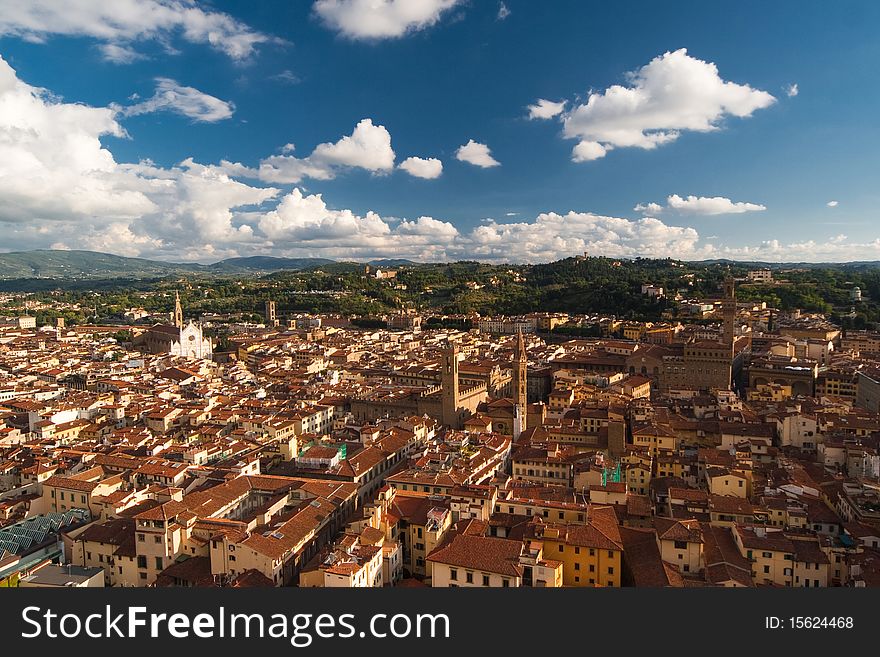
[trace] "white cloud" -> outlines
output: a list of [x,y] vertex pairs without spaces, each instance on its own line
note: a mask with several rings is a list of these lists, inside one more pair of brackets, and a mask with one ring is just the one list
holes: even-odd
[[564,110],[566,105],[566,101],[559,102],[555,102],[544,99],[538,99],[535,104],[527,106],[529,112],[528,119],[549,119],[561,114]]
[[458,4],[461,0],[316,0],[313,7],[315,12],[328,27],[349,38],[359,40],[374,40],[400,37],[427,28],[438,22],[442,14]]
[[104,136],[125,137],[125,131],[116,120],[113,110],[55,101],[46,91],[30,86],[18,79],[15,71],[0,57],[0,209],[0,221],[27,221],[31,219],[68,220],[96,215],[111,218],[131,218],[152,210],[155,204],[125,176],[119,176],[113,155],[99,141]]
[[614,147],[610,146],[604,146],[597,142],[584,140],[576,144],[572,151],[572,160],[576,162],[583,162],[590,161],[602,158]]
[[662,205],[654,202],[646,203],[641,203],[637,204],[633,209],[634,211],[647,214],[648,215],[652,215],[661,213],[664,209]]
[[428,179],[438,178],[442,173],[442,164],[441,160],[434,158],[429,158],[409,157],[399,164],[399,168],[416,177]]
[[668,207],[682,213],[702,215],[736,214],[767,210],[764,205],[745,202],[734,202],[724,197],[699,197],[692,195],[683,198],[674,194],[667,197]]
[[497,20],[503,20],[507,18],[511,13],[511,12],[507,6],[504,2],[500,2],[498,11],[497,16]]
[[106,136],[125,137],[115,110],[64,102],[19,80],[14,70],[0,57],[0,199],[0,220],[4,241],[31,248],[58,242],[81,248],[100,248],[130,254],[135,247],[144,255],[178,254],[212,241],[241,243],[252,237],[253,229],[238,223],[232,208],[257,205],[279,194],[275,188],[255,188],[234,180],[220,167],[202,166],[188,159],[178,167],[163,169],[146,162],[137,164],[118,163],[100,139]]
[[192,87],[184,86],[169,78],[156,78],[156,91],[153,96],[137,104],[120,108],[121,114],[125,116],[133,116],[161,111],[167,111],[185,116],[195,121],[202,122],[215,122],[230,118],[234,111],[234,104],[217,98]]
[[501,165],[492,155],[488,146],[470,139],[468,143],[458,148],[456,152],[456,159],[469,163],[482,168],[488,168]]
[[427,217],[421,217],[414,221],[402,220],[393,227],[391,219],[384,219],[372,211],[362,217],[349,210],[336,210],[328,208],[321,195],[304,195],[300,189],[294,189],[282,199],[277,208],[259,218],[258,227],[281,253],[292,254],[321,253],[328,257],[342,258],[407,257],[429,260],[446,260],[446,247],[460,235],[452,224]]
[[113,43],[105,43],[98,46],[105,60],[119,64],[129,64],[138,60],[145,59],[145,55],[138,52],[130,46]]
[[689,56],[684,48],[657,57],[639,70],[628,75],[628,86],[614,85],[602,92],[591,92],[586,103],[577,106],[563,115],[564,137],[581,140],[573,152],[575,162],[601,157],[610,147],[651,149],[676,140],[683,131],[707,132],[719,129],[722,121],[726,116],[749,117],[756,110],[767,107],[775,102],[775,98],[767,92],[754,89],[748,85],[722,80],[715,65]]
[[788,97],[794,97],[798,95],[799,91],[798,84],[794,83],[789,85],[785,88],[785,92]]
[[839,204],[840,203],[836,200],[832,200],[826,203],[827,206],[833,208],[833,207],[837,207]]
[[[321,180],[327,180],[335,177],[337,169],[349,167],[360,168],[376,173],[387,173],[394,169],[395,155],[391,145],[391,135],[383,125],[374,125],[371,118],[365,118],[358,123],[350,136],[345,136],[336,142],[319,144],[308,157],[300,158],[290,155],[278,155],[269,157],[261,161],[258,175],[261,180],[277,183],[296,183],[306,178]],[[293,149],[293,144],[288,144],[283,151],[289,154]]]
[[288,69],[286,69],[270,77],[270,79],[275,80],[284,84],[293,85],[298,84],[303,80],[292,71]]
[[670,253],[699,253],[699,235],[693,228],[669,226],[656,219],[648,218],[632,221],[625,219],[571,211],[563,215],[552,212],[540,214],[533,222],[498,224],[491,221],[474,229],[468,237],[470,242],[467,249],[473,258],[492,261],[543,262],[586,252],[613,257],[632,257],[636,256],[665,257]]
[[225,13],[202,8],[192,0],[73,0],[66,2],[51,0],[0,0],[0,35],[16,36],[33,41],[41,41],[51,36],[91,37],[109,45],[114,45],[124,50],[103,49],[104,56],[118,63],[124,62],[123,51],[133,52],[128,45],[137,41],[154,40],[170,48],[169,41],[177,35],[189,42],[209,44],[237,61],[251,55],[258,44],[280,41],[256,31]]

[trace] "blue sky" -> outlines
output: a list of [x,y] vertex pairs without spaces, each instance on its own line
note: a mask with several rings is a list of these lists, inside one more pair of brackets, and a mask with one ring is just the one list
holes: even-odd
[[[175,0],[27,4],[0,0],[0,228],[4,249],[87,248],[148,257],[209,261],[232,255],[267,254],[363,259],[391,256],[425,260],[547,261],[587,250],[596,254],[811,261],[880,259],[877,223],[880,126],[877,121],[880,4],[866,2],[614,3],[518,0],[320,0],[197,3]],[[543,98],[559,111],[548,118],[529,118],[529,107]],[[412,156],[422,177],[400,167]]]

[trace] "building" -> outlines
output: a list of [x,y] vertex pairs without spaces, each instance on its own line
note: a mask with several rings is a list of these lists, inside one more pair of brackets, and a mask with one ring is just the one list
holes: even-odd
[[528,399],[527,376],[528,365],[527,356],[522,333],[518,331],[516,347],[514,355],[513,370],[514,401],[515,405],[513,425],[513,440],[518,440],[522,432],[526,430],[528,425]]
[[265,303],[265,317],[266,325],[272,327],[276,327],[280,324],[276,316],[276,302],[268,299]]
[[150,354],[166,354],[191,359],[211,359],[213,355],[213,345],[211,339],[204,336],[202,326],[191,321],[185,323],[179,296],[176,292],[175,299],[175,309],[173,314],[174,324],[156,324],[134,338],[133,342],[135,347]]
[[752,270],[747,273],[747,277],[750,282],[761,283],[767,283],[772,282],[773,278],[772,271],[768,268],[761,268],[763,269]]
[[859,407],[875,413],[880,412],[880,371],[876,370],[870,371],[859,371],[855,404]]

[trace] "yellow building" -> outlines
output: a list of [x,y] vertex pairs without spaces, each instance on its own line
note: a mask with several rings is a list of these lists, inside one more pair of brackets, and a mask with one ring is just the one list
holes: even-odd
[[609,507],[591,507],[590,519],[586,525],[550,523],[534,525],[535,540],[542,542],[544,556],[561,562],[563,566],[563,585],[578,587],[619,587],[621,582],[623,548],[615,512]]

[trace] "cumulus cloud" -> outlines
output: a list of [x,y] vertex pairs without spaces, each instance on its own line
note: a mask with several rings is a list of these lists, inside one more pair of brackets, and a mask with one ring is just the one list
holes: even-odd
[[654,202],[648,203],[640,203],[636,205],[633,209],[634,211],[642,213],[649,215],[659,214],[664,210],[663,206],[659,204]]
[[491,151],[488,146],[470,139],[466,144],[458,148],[456,152],[456,159],[469,163],[482,168],[489,168],[501,165],[491,154]]
[[564,110],[566,105],[566,101],[559,102],[555,102],[544,99],[538,99],[535,104],[527,106],[529,119],[549,119],[561,114]]
[[430,158],[408,157],[398,167],[415,177],[430,179],[438,178],[442,173],[442,164],[441,160],[434,158]]
[[165,78],[156,78],[156,91],[153,96],[137,104],[119,108],[120,113],[125,116],[134,116],[149,113],[164,111],[175,113],[189,118],[198,122],[215,122],[230,118],[234,111],[234,104],[217,98],[192,87],[181,85],[173,79]]
[[572,155],[572,160],[576,162],[585,162],[602,158],[614,147],[603,145],[597,142],[586,140],[582,140],[573,148]]
[[422,30],[437,23],[445,12],[459,4],[461,0],[316,0],[313,6],[314,11],[328,27],[348,38],[358,40],[375,40],[401,37],[407,34]]
[[225,13],[203,8],[193,0],[77,0],[62,3],[54,0],[0,0],[0,35],[14,36],[34,41],[41,41],[52,36],[90,37],[110,46],[102,49],[104,56],[117,64],[132,61],[130,43],[151,40],[167,45],[174,36],[192,43],[207,44],[236,60],[247,58],[259,44],[280,41],[275,38],[261,33]]
[[[350,136],[344,136],[339,141],[319,144],[310,155],[304,158],[298,158],[292,155],[278,155],[269,157],[261,161],[258,173],[260,179],[268,182],[279,183],[296,183],[306,178],[325,180],[334,178],[339,168],[361,168],[374,173],[387,173],[394,169],[395,155],[391,145],[391,135],[383,125],[374,125],[371,118],[365,118],[358,123]],[[293,146],[288,144],[284,152],[293,151]]]
[[799,91],[798,84],[794,83],[789,85],[785,88],[785,92],[788,97],[794,97],[798,95]]
[[388,256],[409,257],[425,260],[443,260],[447,258],[446,249],[460,234],[452,224],[429,217],[421,217],[413,221],[403,220],[393,225],[391,220],[380,217],[377,213],[369,212],[362,216],[347,209],[337,210],[328,208],[321,195],[306,195],[299,189],[295,189],[282,198],[276,209],[265,214],[259,219],[258,227],[278,251],[287,254],[322,253],[328,257],[343,258],[368,258]]
[[26,248],[62,242],[80,248],[106,247],[115,252],[129,252],[135,246],[146,254],[161,254],[163,249],[176,252],[213,240],[245,241],[253,229],[235,224],[234,208],[259,204],[279,193],[275,188],[254,188],[232,179],[222,168],[199,165],[190,159],[171,169],[159,168],[148,162],[133,164],[117,162],[111,152],[100,142],[104,136],[125,137],[116,110],[63,102],[43,90],[31,86],[20,80],[7,62],[0,58],[0,199],[0,214],[5,242],[16,241]]
[[836,200],[832,200],[826,203],[827,206],[833,208],[838,206],[839,204],[840,203]]
[[573,152],[575,162],[600,158],[612,147],[620,148],[633,147],[649,149],[675,141],[683,131],[707,132],[719,129],[724,118],[730,116],[743,118],[751,116],[755,111],[772,105],[776,99],[767,92],[754,89],[748,85],[722,80],[715,64],[689,56],[685,48],[659,56],[638,70],[628,74],[628,86],[614,85],[601,92],[591,92],[586,102],[562,115],[564,137],[580,140]]
[[685,198],[674,194],[667,198],[668,207],[682,213],[703,215],[738,214],[749,212],[764,211],[767,207],[759,204],[744,202],[734,202],[724,197],[698,197],[691,194]]
[[105,136],[124,137],[125,133],[111,109],[57,102],[44,90],[32,87],[18,79],[14,70],[0,56],[0,208],[0,221],[26,221],[30,219],[73,219],[95,215],[113,218],[126,218],[138,216],[154,208],[154,204],[129,176],[117,174],[117,165],[111,152],[102,146],[100,139]]

